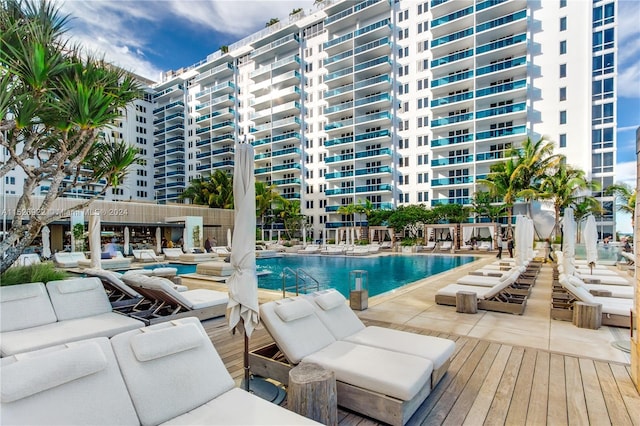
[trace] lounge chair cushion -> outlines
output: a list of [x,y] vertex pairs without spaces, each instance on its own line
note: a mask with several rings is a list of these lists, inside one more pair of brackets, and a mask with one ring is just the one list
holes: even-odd
[[387,395],[406,401],[411,399],[426,385],[430,383],[433,366],[432,362],[426,359],[406,354],[344,341],[337,341],[324,348],[305,357],[302,361],[316,363],[334,372],[337,380],[375,392]]
[[337,291],[333,291],[329,290],[329,291],[320,292],[315,295],[314,300],[322,309],[326,311],[331,310],[335,308],[340,307],[345,304],[346,300],[342,294]]
[[301,299],[297,299],[287,303],[276,306],[275,311],[282,321],[287,322],[294,321],[305,317],[313,314],[313,307],[308,303]]
[[[145,331],[135,330],[115,336],[111,341],[130,395],[142,425],[156,425],[167,421],[199,407],[236,386],[197,318],[190,317],[147,327]],[[190,335],[194,326],[200,334],[201,344],[192,348],[172,353],[143,362],[137,359],[134,349],[134,343],[141,334],[145,334],[145,342],[157,348],[177,335],[171,328],[180,328],[180,332],[185,332]],[[241,412],[243,407],[235,407]]]
[[[288,360],[293,364],[297,364],[305,357],[324,348],[336,340],[333,336],[316,315],[309,315],[295,320],[284,322],[275,311],[276,307],[295,301],[291,299],[284,299],[278,301],[266,303],[260,306],[260,316],[268,330],[276,341]],[[303,302],[309,304],[309,302],[303,300]]]
[[68,280],[58,280],[48,282],[46,286],[58,320],[61,321],[98,315],[111,312],[112,308],[100,279],[96,277],[87,277]]
[[202,344],[202,336],[198,329],[192,324],[186,324],[182,327],[172,327],[164,329],[155,333],[142,333],[131,338],[131,346],[137,360],[143,362],[152,360],[196,348]]
[[[108,338],[98,338],[86,341],[57,346],[2,359],[2,407],[2,424],[93,425],[140,424],[109,342]],[[19,380],[9,379],[14,376],[20,376]]]
[[492,287],[458,284],[450,284],[438,290],[436,294],[443,296],[456,297],[456,294],[460,291],[467,291],[476,293],[478,299],[484,299],[486,294],[491,293],[493,289]]
[[[2,333],[34,327],[56,322],[57,318],[47,292],[43,283],[40,282],[36,283],[31,283],[0,287],[0,331]],[[28,311],[29,315],[25,315]]]
[[316,309],[316,314],[327,328],[337,340],[342,340],[365,329],[365,325],[362,322],[346,303],[345,297],[334,289],[330,289],[313,293],[308,296],[319,309]]
[[313,421],[238,388],[234,388],[211,401],[189,412],[170,420],[162,425],[263,425],[267,426],[319,424]]

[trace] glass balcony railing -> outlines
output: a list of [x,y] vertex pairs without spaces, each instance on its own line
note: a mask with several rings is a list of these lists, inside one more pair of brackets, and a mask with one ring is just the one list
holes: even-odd
[[432,207],[441,205],[454,204],[466,205],[471,204],[471,199],[467,197],[456,197],[458,198],[453,198],[441,199],[433,200],[431,201],[431,205]]
[[184,107],[184,102],[180,101],[175,101],[164,106],[157,108],[153,110],[153,114],[157,114],[163,111],[170,109],[174,107]]
[[334,195],[354,194],[354,188],[352,187],[350,188],[345,188],[329,189],[325,190],[325,194],[329,196]]
[[296,192],[292,193],[289,193],[281,194],[281,197],[285,199],[300,199],[300,193]]
[[443,85],[471,78],[473,77],[473,71],[467,71],[445,77],[433,80],[430,87],[434,88]]
[[449,0],[432,0],[431,2],[431,6],[432,8],[440,5],[448,1]]
[[346,136],[348,137],[343,137],[329,140],[325,142],[325,146],[327,147],[344,144],[354,142],[354,137],[352,136]]
[[477,153],[476,156],[476,161],[498,160],[499,159],[505,158],[505,152],[503,151],[488,151],[490,152]]
[[331,57],[324,59],[323,62],[324,66],[326,66],[346,58],[349,57],[353,56],[353,50],[347,50],[349,51],[342,52]]
[[433,99],[431,102],[431,108],[449,104],[471,99],[473,98],[473,92],[466,92],[456,95],[454,95],[441,98]]
[[483,110],[476,112],[476,119],[491,117],[515,112],[524,111],[526,110],[526,102],[516,104],[508,105],[494,108]]
[[259,48],[251,52],[250,57],[253,58],[262,54],[277,47],[287,43],[291,41],[298,41],[299,39],[297,34],[293,33],[279,39],[265,46]]
[[473,56],[473,49],[470,49],[452,54],[439,58],[435,59],[431,61],[431,67],[434,68],[441,65],[453,62],[467,58]]
[[184,125],[182,124],[175,124],[177,125],[170,126],[166,128],[154,131],[154,136],[157,135],[175,130],[184,130]]
[[354,68],[354,72],[356,72],[382,64],[390,64],[391,62],[389,57],[388,56],[384,56],[356,65]]
[[436,147],[450,145],[473,141],[474,136],[472,133],[463,135],[452,137],[431,140],[431,146]]
[[473,6],[469,6],[468,8],[462,9],[450,14],[436,19],[431,22],[431,28],[434,28],[445,23],[455,20],[473,13]]
[[444,166],[468,163],[473,162],[473,155],[467,155],[465,156],[459,156],[443,158],[435,159],[431,161],[431,167]]
[[505,83],[480,89],[476,91],[476,97],[481,97],[485,96],[519,89],[526,88],[527,84],[526,79],[522,79],[517,81]]
[[161,139],[155,142],[154,143],[154,147],[162,145],[164,145],[177,141],[183,141],[184,139],[183,135],[180,135],[165,139]]
[[324,126],[325,131],[327,131],[344,127],[348,127],[353,125],[355,120],[351,119],[344,119],[339,121],[331,123],[330,123]]
[[382,149],[377,149],[357,152],[355,156],[358,159],[371,157],[378,156],[391,156],[393,151],[389,148],[384,148]]
[[227,82],[219,84],[218,84],[212,87],[207,88],[201,91],[196,93],[195,96],[196,98],[204,96],[213,92],[229,88],[234,89],[235,85],[231,82]]
[[232,65],[229,63],[224,63],[212,69],[206,71],[199,74],[195,77],[194,82],[197,82],[210,76],[226,71],[230,71],[234,69]]
[[349,170],[345,171],[340,171],[336,172],[328,173],[325,174],[325,179],[329,180],[332,179],[336,179],[348,177],[353,177],[354,175],[354,171],[352,170]]
[[431,41],[431,48],[432,48],[457,40],[467,37],[473,34],[474,32],[473,28],[467,28],[467,29],[450,34]]
[[325,76],[324,81],[327,82],[343,76],[351,74],[353,71],[352,67],[347,67],[332,73]]
[[520,126],[516,126],[508,128],[497,129],[488,131],[480,132],[476,133],[476,140],[480,140],[500,137],[526,133],[526,128],[525,124]]
[[526,64],[526,56],[520,57],[483,67],[477,69],[476,73],[478,76],[498,71],[508,69]]
[[380,184],[376,185],[368,185],[360,186],[356,187],[356,193],[371,192],[387,192],[392,191],[392,186],[389,184]]
[[284,141],[282,140],[293,139],[299,139],[301,138],[300,133],[296,132],[288,132],[282,135],[274,136],[272,139],[273,142]]
[[526,34],[519,34],[514,36],[513,36],[485,44],[476,48],[476,54],[480,54],[499,49],[508,46],[520,43],[526,41]]
[[355,105],[356,107],[382,101],[390,101],[392,96],[388,93],[382,93],[373,96],[369,96],[359,99],[355,101]]
[[342,155],[337,155],[330,157],[326,157],[324,162],[328,164],[331,163],[346,161],[353,160],[355,155],[351,154],[344,154]]
[[211,168],[213,168],[213,169],[222,167],[227,166],[234,166],[234,161],[232,160],[225,160],[223,161],[212,163]]
[[373,139],[384,137],[388,137],[392,134],[391,133],[389,129],[386,129],[382,130],[373,132],[369,132],[356,135],[355,140],[356,142]]
[[460,114],[442,118],[435,120],[431,120],[431,127],[435,127],[467,121],[473,119],[473,113],[467,113],[463,114]]
[[272,169],[274,172],[277,171],[295,169],[301,169],[301,165],[298,163],[286,163],[288,164],[276,165],[278,166],[273,166]]
[[381,46],[386,45],[390,45],[390,40],[388,37],[384,37],[379,39],[358,47],[354,49],[354,54],[358,54],[375,48]]
[[156,99],[161,97],[172,92],[180,90],[180,91],[184,90],[184,86],[182,84],[178,84],[163,90],[163,91],[153,94],[153,99]]
[[487,22],[481,24],[476,26],[476,32],[479,33],[483,31],[487,30],[519,20],[526,19],[527,14],[526,10],[522,10],[512,14]]
[[288,148],[286,149],[273,151],[271,157],[276,157],[291,154],[301,154],[302,152],[300,148]]
[[154,119],[153,125],[158,124],[164,121],[168,121],[175,118],[184,118],[184,114],[183,112],[179,112],[177,113],[171,114],[167,116],[159,118],[155,120]]
[[392,170],[390,166],[381,166],[377,167],[370,167],[356,170],[356,176],[370,175],[379,174],[383,174],[392,173]]
[[353,84],[346,84],[348,85],[341,86],[335,89],[325,92],[324,97],[326,99],[330,97],[338,95],[352,91],[354,87]]
[[487,0],[476,5],[476,11],[480,11],[507,1],[508,0]]
[[355,122],[357,124],[358,124],[384,119],[391,119],[391,113],[387,111],[383,111],[383,112],[368,114],[363,115],[356,117]]
[[453,177],[437,179],[433,179],[431,182],[432,186],[455,185],[473,183],[473,176],[459,176],[457,177]]
[[272,184],[277,186],[284,185],[299,184],[301,183],[301,179],[297,178],[290,178],[286,179],[281,179],[272,181]]
[[390,76],[385,74],[386,75],[381,75],[365,79],[366,80],[359,81],[354,84],[354,87],[356,90],[362,88],[381,83],[389,83],[390,81]]

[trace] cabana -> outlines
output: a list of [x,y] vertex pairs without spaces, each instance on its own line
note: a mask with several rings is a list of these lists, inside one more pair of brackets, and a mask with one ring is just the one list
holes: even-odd
[[495,238],[499,224],[493,223],[465,223],[460,225],[461,229],[461,248],[471,249],[473,245],[471,244],[472,238],[481,239],[491,238],[490,249],[496,248],[494,245]]
[[446,245],[444,251],[453,251],[455,248],[455,244],[452,243],[456,241],[456,230],[457,224],[429,224],[424,227],[425,235],[425,243],[433,242],[437,242],[436,247],[440,247],[440,242],[451,241],[451,248]]

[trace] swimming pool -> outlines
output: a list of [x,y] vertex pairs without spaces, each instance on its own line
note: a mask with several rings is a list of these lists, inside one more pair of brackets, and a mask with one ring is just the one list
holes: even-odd
[[[258,284],[261,289],[282,290],[282,275],[285,268],[289,268],[295,271],[301,269],[319,282],[322,286],[336,289],[348,298],[350,273],[354,270],[362,270],[367,271],[369,290],[369,295],[373,296],[387,292],[423,278],[455,268],[475,260],[474,256],[407,256],[397,255],[362,258],[338,256],[290,256],[262,259],[257,259],[257,268],[259,275]],[[178,268],[178,276],[196,272],[196,265],[170,263],[162,265]],[[287,285],[295,285],[295,279],[292,274],[287,276]],[[153,269],[158,265],[146,265],[145,269]]]

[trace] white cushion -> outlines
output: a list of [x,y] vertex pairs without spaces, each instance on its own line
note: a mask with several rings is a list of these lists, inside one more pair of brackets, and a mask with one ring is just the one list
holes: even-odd
[[0,330],[2,333],[34,327],[56,322],[57,318],[47,292],[43,283],[40,282],[36,283],[31,283],[0,287]]
[[582,274],[577,274],[577,276],[581,278],[584,282],[594,281],[598,283],[616,285],[623,285],[628,286],[632,283],[627,279],[620,276],[601,275],[591,274]]
[[320,425],[318,423],[238,388],[234,388],[201,406],[189,412],[168,421],[162,425],[236,425],[240,426],[249,425],[277,426],[284,425]]
[[[2,403],[1,408],[3,424],[80,425],[89,425],[140,424],[133,407],[109,342],[105,337],[66,345],[47,348],[39,351],[3,358],[1,370],[2,382]],[[6,401],[20,395],[25,396],[12,402]],[[20,380],[9,379],[12,375],[19,375]]]
[[79,318],[111,312],[112,308],[103,286],[99,278],[95,277],[87,277],[68,280],[49,281],[46,286],[57,317],[59,321]]
[[275,311],[282,321],[287,322],[294,321],[305,317],[313,314],[313,307],[308,303],[302,299],[296,299],[298,300],[293,300],[289,303],[280,304],[276,306]]
[[117,313],[109,312],[103,314],[58,322],[11,332],[2,333],[1,350],[3,356],[10,355],[75,341],[97,337],[110,337],[119,333],[144,326],[143,322]]
[[134,350],[133,342],[143,331],[135,330],[115,336],[111,341],[130,395],[142,424],[146,425],[159,424],[197,408],[233,388],[235,384],[198,319],[191,317],[158,324],[146,328],[145,333],[151,335],[158,333],[158,338],[162,340],[166,337],[164,330],[175,327],[180,329],[177,333],[191,333],[194,326],[199,331],[202,342],[199,346],[142,362],[137,359]]
[[468,275],[457,279],[456,283],[464,285],[477,286],[491,287],[501,282],[498,277],[476,276],[472,275]]
[[[322,322],[337,340],[342,340],[364,329],[365,325],[362,322],[346,303],[346,299],[338,291],[331,289],[310,294],[307,297],[315,308],[315,312]],[[323,303],[327,306],[334,306],[329,310],[321,308],[319,303]],[[340,301],[340,304],[335,304]]]
[[461,291],[472,292],[476,293],[478,299],[483,299],[486,294],[492,292],[492,287],[470,285],[454,284],[450,284],[436,291],[436,295],[455,297],[458,292]]
[[202,344],[202,336],[197,327],[193,324],[185,324],[179,327],[170,327],[150,333],[143,333],[132,337],[131,342],[131,346],[137,360],[142,362],[152,360],[196,348]]
[[406,401],[411,399],[425,386],[429,387],[433,365],[429,360],[419,357],[344,341],[337,341],[320,350],[305,357],[302,362],[309,362],[316,363],[331,371],[335,372],[337,380],[365,389],[397,398]]
[[340,293],[334,289],[321,292],[315,294],[313,299],[317,304],[320,307],[324,310],[330,310],[345,305],[346,300],[344,296]]
[[177,273],[177,268],[173,267],[160,267],[158,268],[154,268],[152,271],[152,275],[155,276],[167,276],[172,277],[176,275]]
[[436,369],[441,367],[453,354],[455,350],[455,342],[451,340],[392,329],[374,326],[370,326],[357,333],[344,339],[354,343],[366,345],[417,356],[430,360]]
[[[276,307],[294,301],[290,299],[283,299],[285,300],[269,302],[260,305],[260,316],[265,326],[289,361],[293,364],[298,364],[304,357],[317,351],[332,343],[336,340],[333,336],[316,315],[310,315],[291,321],[285,322],[281,318],[275,311]],[[303,302],[308,303],[304,299]]]

